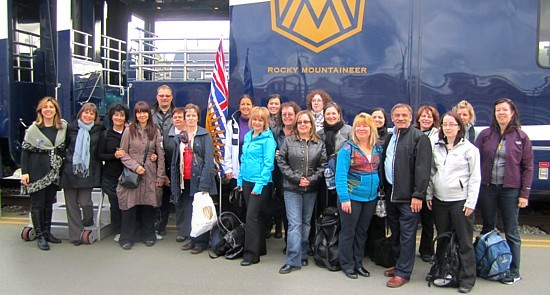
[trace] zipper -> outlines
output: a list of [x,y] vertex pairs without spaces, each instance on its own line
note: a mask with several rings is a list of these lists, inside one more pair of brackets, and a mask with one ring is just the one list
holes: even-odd
[[[308,141],[305,141],[306,147],[306,155],[305,172],[305,176],[303,176],[307,178],[308,171],[309,157],[309,146]],[[303,190],[305,191],[308,189],[304,187]]]
[[399,139],[399,130],[400,129],[396,128],[397,131],[395,135],[396,136],[396,140],[394,148],[394,157],[392,167],[392,172],[393,182],[392,189],[390,197],[390,199],[393,203],[393,198],[395,185],[396,181],[394,171],[395,171],[394,166],[395,168],[395,164],[396,152]]

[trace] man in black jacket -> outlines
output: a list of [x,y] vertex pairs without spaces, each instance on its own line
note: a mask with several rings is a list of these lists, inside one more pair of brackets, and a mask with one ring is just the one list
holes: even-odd
[[384,150],[381,160],[382,164],[380,177],[383,181],[386,192],[388,222],[392,233],[392,250],[396,260],[396,265],[386,270],[383,275],[391,278],[386,285],[392,288],[400,287],[410,280],[415,260],[416,236],[419,213],[422,207],[422,202],[425,198],[430,177],[432,153],[429,138],[411,125],[413,109],[408,105],[399,103],[392,108],[392,120],[395,126],[384,143]]

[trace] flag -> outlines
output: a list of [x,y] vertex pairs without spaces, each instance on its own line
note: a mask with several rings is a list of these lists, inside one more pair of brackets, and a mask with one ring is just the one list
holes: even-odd
[[297,53],[297,71],[299,79],[298,85],[299,87],[300,94],[302,94],[302,89],[301,82],[303,79],[304,86],[303,97],[305,101],[305,99],[308,93],[308,88],[305,73],[303,72],[302,63]]
[[247,47],[246,59],[245,61],[243,82],[244,82],[243,94],[248,94],[252,97],[254,97],[254,91],[252,79],[251,71],[248,58],[249,54],[249,50]]
[[212,137],[214,150],[214,160],[219,172],[223,175],[221,163],[223,161],[225,148],[224,146],[226,125],[226,120],[228,109],[228,87],[226,75],[224,54],[222,44],[222,40],[220,40],[219,46],[216,54],[211,83],[211,89],[208,101],[208,106],[206,118],[206,128]]

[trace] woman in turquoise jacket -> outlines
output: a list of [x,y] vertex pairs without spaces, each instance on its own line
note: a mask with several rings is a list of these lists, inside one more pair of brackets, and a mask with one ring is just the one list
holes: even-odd
[[378,170],[381,149],[378,145],[378,136],[377,129],[371,116],[365,113],[360,113],[355,117],[352,128],[352,140],[348,141],[340,150],[337,157],[336,174],[336,186],[339,202],[338,208],[340,213],[341,229],[339,236],[339,260],[343,271],[348,278],[355,279],[360,275],[364,277],[370,277],[370,272],[363,267],[362,263],[364,256],[368,228],[375,210],[379,183]]
[[272,180],[272,172],[274,168],[274,162],[276,146],[276,142],[269,127],[269,111],[264,107],[254,107],[251,112],[249,123],[250,131],[245,135],[241,160],[241,169],[237,181],[237,185],[243,193],[247,208],[246,219],[246,232],[243,257],[242,266],[248,266],[259,262],[260,256],[266,254],[264,227],[265,223],[262,219],[261,212],[262,207],[267,198],[270,193],[269,185]]

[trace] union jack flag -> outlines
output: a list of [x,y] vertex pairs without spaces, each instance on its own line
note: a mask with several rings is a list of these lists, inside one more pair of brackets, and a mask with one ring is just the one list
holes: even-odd
[[228,86],[226,77],[225,62],[222,44],[222,40],[220,40],[218,50],[215,57],[215,61],[211,83],[211,89],[208,101],[208,106],[206,118],[206,127],[213,139],[214,151],[214,159],[219,172],[223,175],[221,163],[224,157],[225,149],[224,144],[226,125],[226,120],[228,109]]

